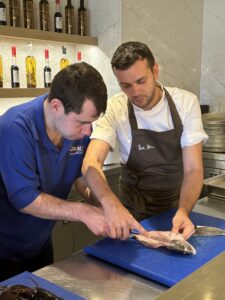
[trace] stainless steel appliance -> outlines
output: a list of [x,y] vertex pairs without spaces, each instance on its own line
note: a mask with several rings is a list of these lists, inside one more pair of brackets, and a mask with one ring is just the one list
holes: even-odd
[[220,175],[221,174],[225,174],[225,153],[206,152],[203,152],[203,156],[204,174],[204,178],[208,178],[214,176]]

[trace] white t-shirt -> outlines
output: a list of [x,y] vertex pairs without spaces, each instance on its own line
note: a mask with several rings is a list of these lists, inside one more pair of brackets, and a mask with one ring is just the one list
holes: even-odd
[[[117,141],[119,146],[120,156],[121,163],[125,164],[128,159],[131,147],[132,140],[130,123],[129,123],[127,103],[127,97],[123,92],[115,95],[108,101],[106,113],[95,122],[95,127],[90,139],[98,139],[103,140],[111,146],[112,151],[115,149]],[[190,146],[201,142],[205,142],[208,138],[203,128],[200,107],[197,96],[187,91],[176,88],[166,87],[174,102],[183,125],[183,132],[181,138],[181,147]],[[165,96],[165,92],[163,89],[163,94],[161,100],[150,110],[146,111],[134,105],[133,106],[139,129],[149,129],[157,132],[166,131],[174,128],[169,107],[168,102]]]

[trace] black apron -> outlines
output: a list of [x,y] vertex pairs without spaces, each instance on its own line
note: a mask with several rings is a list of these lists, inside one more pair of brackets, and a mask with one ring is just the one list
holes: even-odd
[[180,143],[183,127],[181,120],[174,103],[169,93],[164,89],[170,110],[174,128],[168,131],[158,132],[150,130],[137,128],[137,122],[132,105],[128,99],[128,106],[129,120],[131,128],[132,140],[131,148],[127,163],[121,165],[121,170],[120,187],[122,202],[137,220],[145,219],[162,211],[173,207],[177,207],[180,195],[180,191],[183,178],[183,174],[182,151]]

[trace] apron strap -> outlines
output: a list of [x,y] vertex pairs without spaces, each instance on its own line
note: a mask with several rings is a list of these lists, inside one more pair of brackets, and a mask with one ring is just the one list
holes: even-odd
[[172,99],[172,98],[168,91],[164,88],[166,98],[167,98],[168,103],[171,113],[172,120],[174,125],[174,129],[175,128],[182,126],[182,122],[175,105],[173,100]]
[[131,101],[130,102],[128,98],[127,102],[128,100],[128,112],[129,120],[131,128],[132,129],[138,129],[136,117],[135,116],[133,107]]

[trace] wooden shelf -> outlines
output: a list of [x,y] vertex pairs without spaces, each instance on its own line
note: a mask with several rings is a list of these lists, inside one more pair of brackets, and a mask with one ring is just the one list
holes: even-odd
[[33,41],[31,40],[46,41],[55,42],[59,43],[76,44],[94,45],[98,45],[98,39],[95,37],[86,36],[72,35],[67,34],[63,33],[57,33],[49,31],[43,31],[35,29],[29,29],[16,27],[6,26],[0,25],[0,36],[2,36],[6,38],[13,38],[26,40]]
[[12,98],[29,97],[35,97],[49,92],[49,89],[47,88],[0,88],[0,98]]

